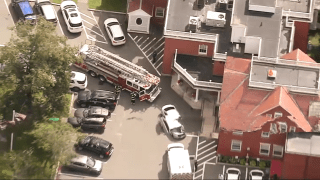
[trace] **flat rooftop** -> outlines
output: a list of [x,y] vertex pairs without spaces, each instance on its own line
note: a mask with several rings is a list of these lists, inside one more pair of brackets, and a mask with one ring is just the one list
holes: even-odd
[[276,3],[276,0],[249,0],[250,2],[250,4],[255,5],[266,6],[271,7],[275,7]]
[[177,54],[176,61],[182,68],[186,69],[186,70],[192,77],[197,79],[199,81],[209,81],[221,83],[222,83],[223,76],[219,76],[213,75],[213,62],[211,57],[206,57],[194,56],[182,54]]
[[[318,88],[319,73],[319,69],[315,68],[299,67],[300,66],[287,65],[283,64],[269,63],[253,61],[251,74],[250,74],[252,82],[256,82],[268,85],[274,85],[272,84],[279,85],[288,86],[292,86],[300,88],[308,88],[317,90]],[[276,78],[269,78],[267,74],[269,69],[276,70],[277,73]]]
[[[254,11],[249,11],[249,0],[238,0],[234,2],[234,15],[232,25],[239,25],[246,26],[246,32],[245,36],[261,37],[260,56],[265,57],[278,57],[278,48],[280,39],[279,37],[281,29],[282,11],[281,7],[275,7],[275,13],[270,13]],[[250,46],[249,42],[246,46]]]
[[[190,31],[189,24],[190,16],[199,17],[201,22],[196,32],[191,33],[193,38],[197,37],[197,35],[219,35],[218,52],[226,52],[230,46],[231,29],[230,24],[232,11],[227,11],[225,7],[217,7],[216,0],[205,0],[205,6],[200,8],[196,5],[196,0],[170,0],[168,6],[168,13],[165,32],[168,31],[175,31],[177,35],[184,33],[188,33],[188,35]],[[217,27],[207,26],[205,22],[207,13],[209,11],[226,13],[225,14],[226,23],[224,27]],[[208,40],[208,36],[199,37],[198,39]]]
[[318,133],[298,132],[300,133],[288,133],[287,138],[286,149],[286,153],[290,153],[307,155],[312,156],[320,156],[320,134]]
[[310,2],[315,0],[278,0],[276,2],[276,6],[278,7],[282,7],[283,9],[283,10],[287,11],[291,10],[290,11],[298,12],[309,13],[310,7],[311,6]]

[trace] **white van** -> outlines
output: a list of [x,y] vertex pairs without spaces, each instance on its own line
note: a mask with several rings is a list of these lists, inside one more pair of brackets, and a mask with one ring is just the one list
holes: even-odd
[[83,73],[72,71],[71,72],[71,78],[70,85],[69,87],[75,91],[84,90],[87,86],[87,78],[85,74]]

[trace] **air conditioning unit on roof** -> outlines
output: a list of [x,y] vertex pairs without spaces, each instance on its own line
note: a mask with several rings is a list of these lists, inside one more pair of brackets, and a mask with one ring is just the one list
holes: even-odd
[[276,70],[269,69],[268,72],[268,77],[271,78],[276,78],[277,72]]
[[207,11],[206,21],[206,25],[208,26],[217,27],[224,27],[226,23],[226,13],[210,11]]
[[189,27],[190,31],[195,32],[196,32],[196,28],[197,29],[199,25],[200,19],[199,17],[191,16],[190,15],[189,22]]

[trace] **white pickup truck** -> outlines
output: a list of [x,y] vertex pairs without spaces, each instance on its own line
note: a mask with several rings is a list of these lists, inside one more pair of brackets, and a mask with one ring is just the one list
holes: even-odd
[[193,179],[193,175],[191,165],[190,158],[188,150],[184,150],[184,145],[180,143],[171,143],[173,144],[169,144],[167,150],[168,154],[168,158],[167,163],[169,175],[171,180],[176,179],[186,179],[191,180]]

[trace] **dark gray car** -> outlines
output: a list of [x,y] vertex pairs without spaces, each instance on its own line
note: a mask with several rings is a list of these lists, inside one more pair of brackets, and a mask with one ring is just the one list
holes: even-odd
[[67,168],[78,171],[83,172],[85,172],[94,174],[98,175],[100,174],[102,170],[103,164],[101,161],[99,161],[87,156],[78,156],[78,157],[71,159],[69,163],[66,166]]
[[76,116],[74,117],[80,118],[97,117],[99,117],[110,118],[111,114],[112,113],[108,111],[108,109],[100,107],[92,106],[93,107],[85,108],[80,108],[76,110],[74,115]]
[[84,130],[94,130],[102,132],[104,131],[107,120],[106,118],[94,118],[96,117],[88,118],[81,118],[72,117],[68,118],[68,123],[69,123],[74,127],[80,127]]

